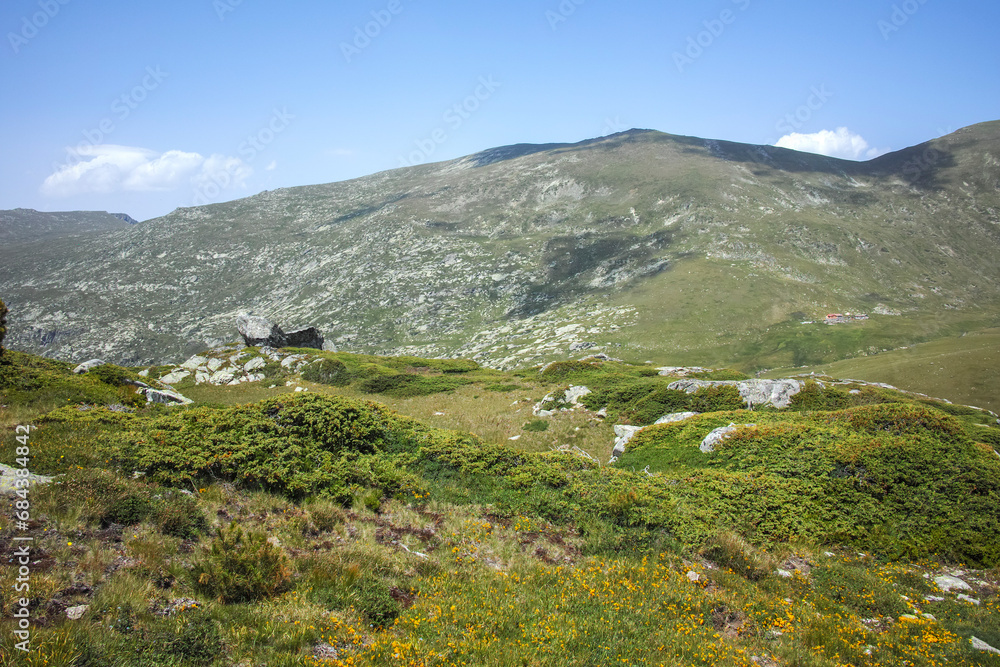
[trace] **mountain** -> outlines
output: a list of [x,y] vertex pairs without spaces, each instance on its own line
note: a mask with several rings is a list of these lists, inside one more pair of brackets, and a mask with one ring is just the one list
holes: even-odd
[[[3,243],[0,291],[10,308],[8,346],[64,359],[94,356],[129,364],[167,362],[235,338],[234,317],[243,310],[267,316],[286,328],[316,324],[341,350],[470,358],[502,368],[567,356],[573,348],[603,349],[613,356],[668,363],[737,365],[746,369],[823,363],[1000,324],[1000,122],[988,122],[863,163],[776,148],[634,130],[574,144],[519,145],[493,149],[458,159],[388,171],[349,181],[268,191],[232,202],[177,210],[160,218],[76,236],[53,234]],[[808,324],[832,313],[867,313],[870,319],[833,326]]]
[[59,238],[78,238],[82,235],[124,229],[123,222],[130,224],[138,223],[125,213],[112,214],[101,211],[42,212],[32,209],[18,208],[11,210],[0,210],[0,241],[5,249],[12,249],[12,245],[35,241]]

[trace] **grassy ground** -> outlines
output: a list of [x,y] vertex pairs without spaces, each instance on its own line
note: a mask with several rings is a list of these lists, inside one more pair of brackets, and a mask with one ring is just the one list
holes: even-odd
[[[33,470],[65,477],[26,493],[31,517],[27,533],[16,527],[19,497],[11,497],[0,514],[0,536],[31,535],[31,652],[13,649],[15,598],[2,598],[0,665],[107,667],[342,665],[794,665],[798,667],[1000,665],[1000,657],[971,649],[972,635],[1000,647],[1000,557],[966,566],[940,554],[894,560],[884,549],[858,549],[859,537],[827,531],[822,539],[776,537],[781,525],[835,525],[837,513],[879,511],[899,523],[898,492],[926,503],[907,506],[908,529],[932,545],[949,543],[949,533],[995,519],[996,493],[969,476],[993,467],[1000,429],[978,427],[982,413],[953,406],[924,404],[891,391],[810,388],[789,412],[732,410],[729,394],[676,395],[644,364],[569,364],[506,374],[423,363],[323,354],[356,374],[373,363],[383,369],[340,386],[306,381],[297,373],[276,370],[266,381],[230,387],[185,386],[196,407],[115,412],[97,406],[128,398],[130,390],[19,355],[1,390],[3,451],[16,452],[16,423],[37,424],[29,439]],[[654,427],[639,434],[621,466],[602,465],[552,448],[573,444],[606,462],[613,441],[612,428],[583,407],[538,420],[530,410],[537,400],[572,383],[594,388],[588,405],[640,424],[675,401],[696,401],[705,413],[688,424]],[[702,432],[716,424],[759,422],[707,460],[696,448]],[[959,466],[964,475],[930,474],[908,493],[894,481],[898,460],[913,466]],[[811,485],[886,498],[818,506]],[[932,580],[944,572],[960,574],[978,605],[941,591]],[[441,389],[421,396],[397,396],[367,392],[400,372],[423,378],[390,384],[393,392]],[[0,560],[0,586],[9,591],[19,576],[15,565]],[[81,619],[67,620],[65,609],[87,604]],[[922,516],[938,522],[940,534],[919,527]],[[975,493],[953,493],[955,483],[976,483]],[[976,549],[997,542],[985,528]],[[894,544],[893,535],[876,535],[871,544]],[[841,473],[816,475],[833,460]],[[452,376],[471,380],[455,389]]]
[[941,339],[871,356],[802,368],[775,369],[766,373],[764,377],[785,377],[790,373],[815,372],[841,377],[848,377],[874,382],[881,382],[943,398],[962,404],[973,405],[1000,412],[1000,329],[990,329],[961,336]]

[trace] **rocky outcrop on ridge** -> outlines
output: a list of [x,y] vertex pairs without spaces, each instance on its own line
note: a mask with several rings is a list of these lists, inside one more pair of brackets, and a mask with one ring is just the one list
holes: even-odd
[[237,329],[247,346],[276,348],[287,347],[304,347],[336,352],[336,348],[329,346],[324,347],[324,337],[316,327],[308,327],[285,333],[278,325],[263,317],[244,314],[237,317]]
[[801,381],[790,379],[773,380],[763,379],[717,381],[692,379],[682,379],[669,384],[669,389],[680,390],[691,395],[704,387],[735,386],[749,409],[768,404],[780,409],[788,407],[793,396],[799,393],[804,385]]

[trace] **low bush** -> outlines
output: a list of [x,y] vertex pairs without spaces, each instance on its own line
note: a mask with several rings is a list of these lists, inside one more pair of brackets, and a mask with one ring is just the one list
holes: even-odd
[[334,386],[344,386],[350,383],[353,378],[347,367],[342,361],[324,358],[307,365],[302,369],[301,374],[302,378],[308,381],[323,384]]
[[265,534],[254,532],[245,533],[238,525],[232,524],[227,528],[220,528],[208,551],[193,563],[192,574],[196,590],[223,603],[235,603],[252,601],[273,596],[284,591],[289,587],[291,573],[287,559],[279,548],[269,543]]

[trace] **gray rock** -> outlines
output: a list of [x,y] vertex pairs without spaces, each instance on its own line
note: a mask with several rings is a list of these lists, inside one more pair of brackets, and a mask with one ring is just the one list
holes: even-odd
[[166,384],[173,384],[182,380],[191,375],[191,371],[187,370],[176,370],[160,378],[160,381]]
[[266,362],[263,357],[256,357],[245,363],[243,367],[244,371],[249,373],[255,370],[261,369],[266,366]]
[[278,326],[265,318],[244,314],[237,317],[237,328],[247,346],[267,346],[277,348],[286,346],[286,337]]
[[108,364],[104,360],[94,358],[80,364],[73,370],[73,373],[78,374],[86,373],[94,368]]
[[998,654],[1000,654],[1000,649],[995,648],[983,641],[973,636],[970,641],[974,649],[976,650]]
[[691,374],[706,372],[710,369],[699,367],[678,367],[668,366],[666,367],[660,367],[656,369],[659,373],[660,376],[677,376],[684,377]]
[[247,346],[278,348],[283,347],[303,347],[319,349],[324,349],[324,339],[317,327],[308,327],[295,330],[286,333],[278,325],[263,317],[244,314],[237,317],[237,328]]
[[38,484],[46,484],[52,481],[53,477],[33,474],[30,474],[25,478],[18,476],[17,472],[21,468],[14,468],[0,463],[0,493],[13,493],[19,488],[23,488],[17,486],[17,479],[27,479],[29,488]]
[[89,605],[81,605],[68,608],[65,611],[67,619],[72,620],[79,620],[85,613],[89,609]]
[[322,350],[324,346],[324,338],[320,332],[316,327],[308,327],[302,329],[296,330],[285,334],[286,341],[285,346],[290,347],[301,347],[318,349]]
[[617,458],[624,454],[626,445],[634,436],[639,431],[644,427],[627,425],[615,425],[614,430],[616,437],[612,453],[612,458]]
[[973,598],[965,594],[958,594],[955,599],[961,600],[967,602],[976,606],[980,606],[981,602],[979,599]]
[[192,370],[195,370],[204,365],[208,363],[208,358],[196,355],[191,357],[181,365],[181,368]]
[[729,426],[721,427],[715,429],[708,434],[703,440],[700,446],[700,450],[704,453],[710,453],[714,451],[715,446],[722,442],[728,436],[741,427],[753,427],[757,424],[745,424],[737,426],[733,422]]
[[683,379],[670,383],[668,388],[692,394],[703,388],[723,386],[735,386],[746,405],[751,409],[757,406],[769,404],[779,409],[787,407],[790,403],[793,396],[801,391],[803,383],[794,379],[774,380],[757,379],[734,381],[713,381],[693,379]]
[[235,377],[235,372],[231,369],[227,368],[225,369],[221,369],[212,374],[209,379],[209,382],[214,385],[222,385],[229,384]]
[[144,387],[146,388],[140,388],[139,392],[144,393],[148,403],[173,404],[178,404],[185,405],[193,403],[193,401],[174,391]]
[[321,350],[329,352],[338,352],[337,346],[333,343],[329,341],[324,341]]
[[950,592],[953,590],[971,591],[973,589],[964,581],[955,576],[945,575],[941,575],[934,578],[934,581],[941,590],[946,592]]
[[654,425],[679,422],[700,414],[696,412],[679,412],[677,413],[672,413],[661,417],[654,422]]
[[291,368],[296,365],[299,364],[305,360],[305,355],[296,354],[285,357],[281,362],[281,366],[287,369]]
[[580,351],[590,349],[596,347],[596,344],[592,342],[580,341],[582,342],[576,342],[571,344],[569,348],[570,352]]
[[209,372],[215,372],[226,363],[222,360],[217,358],[213,358],[207,362],[206,366]]

